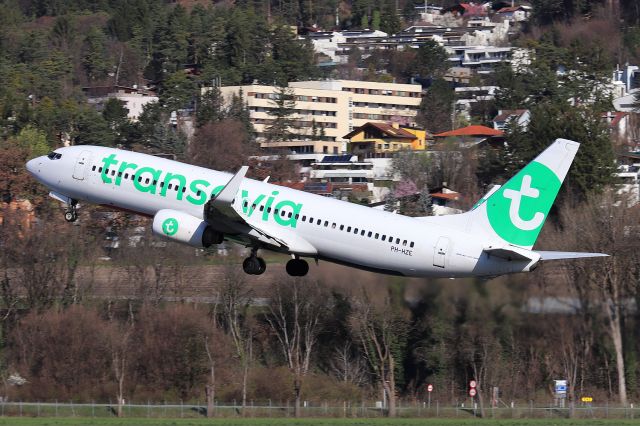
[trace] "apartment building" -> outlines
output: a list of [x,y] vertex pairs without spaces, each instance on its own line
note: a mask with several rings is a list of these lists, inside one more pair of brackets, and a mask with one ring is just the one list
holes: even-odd
[[[416,84],[401,84],[343,80],[328,80],[326,81],[314,81],[292,82],[289,85],[295,97],[295,113],[293,117],[296,128],[292,130],[299,140],[340,141],[345,143],[340,151],[345,153],[347,140],[343,137],[354,129],[370,121],[393,122],[408,126],[415,125],[415,119],[421,99],[422,87]],[[254,85],[220,87],[221,93],[227,102],[241,91],[250,111],[250,117],[256,132],[257,140],[265,139],[266,129],[274,118],[269,113],[275,106],[278,87],[253,84]],[[211,88],[203,88],[203,93]]]

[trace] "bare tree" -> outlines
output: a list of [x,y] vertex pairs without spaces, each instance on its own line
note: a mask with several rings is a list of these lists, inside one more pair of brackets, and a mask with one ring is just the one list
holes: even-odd
[[280,350],[294,379],[295,416],[299,417],[301,413],[300,408],[302,383],[304,378],[309,372],[313,350],[322,327],[321,317],[326,313],[328,298],[317,283],[302,279],[288,278],[276,281],[272,286],[270,302],[266,319],[277,339]]
[[383,401],[388,400],[388,409],[387,413],[389,417],[396,417],[396,369],[399,361],[398,356],[401,352],[406,335],[407,324],[393,307],[389,297],[385,297],[384,306],[376,308],[364,291],[362,296],[354,300],[351,326],[360,343],[363,352],[381,388]]
[[640,270],[640,229],[638,225],[640,215],[637,208],[628,208],[629,200],[624,197],[617,196],[610,191],[581,205],[565,210],[562,217],[563,232],[561,238],[562,242],[587,251],[607,253],[612,256],[606,259],[572,262],[567,270],[570,275],[570,282],[589,286],[597,295],[602,312],[606,320],[608,333],[615,351],[618,392],[621,405],[628,405],[623,338],[623,317],[628,315],[629,302],[635,299],[638,293]]
[[244,274],[239,268],[226,268],[225,278],[219,283],[219,302],[221,309],[222,322],[227,333],[231,338],[234,344],[236,355],[239,360],[242,371],[242,404],[243,412],[246,407],[247,395],[247,382],[253,354],[253,333],[250,324],[249,308],[253,298],[253,292],[246,283]]
[[237,171],[240,167],[246,163],[247,159],[251,154],[252,148],[249,142],[250,136],[243,124],[239,120],[231,119],[224,119],[218,122],[206,124],[197,130],[193,141],[189,147],[189,155],[191,162],[200,166],[212,168],[218,170]]
[[124,403],[125,381],[128,371],[128,362],[130,361],[133,343],[132,338],[134,327],[134,317],[131,303],[128,303],[129,311],[127,322],[121,323],[115,319],[111,310],[109,312],[110,327],[108,337],[108,342],[111,358],[113,373],[117,383],[117,416],[122,418]]

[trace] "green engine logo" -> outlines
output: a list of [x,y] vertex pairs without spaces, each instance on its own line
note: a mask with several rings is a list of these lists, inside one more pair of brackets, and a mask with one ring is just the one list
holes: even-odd
[[490,224],[496,233],[506,241],[514,245],[527,246],[532,246],[535,242],[550,209],[561,186],[561,182],[552,170],[540,163],[532,162],[515,176],[494,194],[487,202],[487,212]]
[[168,218],[163,222],[162,227],[163,232],[167,235],[170,236],[174,235],[178,230],[178,221],[174,218]]

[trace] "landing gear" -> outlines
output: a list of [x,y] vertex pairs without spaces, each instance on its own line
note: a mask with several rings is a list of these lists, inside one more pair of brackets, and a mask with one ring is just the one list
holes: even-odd
[[67,210],[65,212],[64,216],[66,221],[69,222],[75,222],[78,218],[76,206],[78,201],[72,200],[71,201],[67,206]]
[[265,261],[261,258],[257,256],[257,248],[253,248],[250,256],[243,261],[243,269],[245,273],[252,275],[259,275],[263,274],[266,270],[266,265]]
[[296,276],[300,277],[304,276],[308,273],[309,269],[309,265],[304,259],[295,258],[288,261],[286,265],[286,272],[291,276]]

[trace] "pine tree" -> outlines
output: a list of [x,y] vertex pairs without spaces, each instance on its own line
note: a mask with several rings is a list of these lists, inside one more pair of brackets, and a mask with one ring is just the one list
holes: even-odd
[[292,117],[295,112],[295,96],[292,88],[284,86],[279,86],[276,90],[275,99],[271,101],[272,108],[267,112],[271,119],[271,124],[268,125],[265,130],[267,140],[271,142],[275,142],[291,140],[296,136],[291,130],[296,126]]

